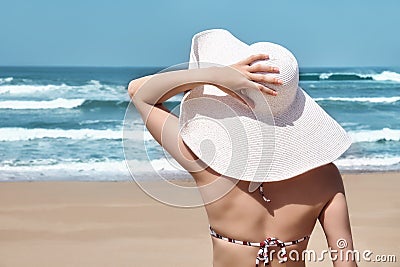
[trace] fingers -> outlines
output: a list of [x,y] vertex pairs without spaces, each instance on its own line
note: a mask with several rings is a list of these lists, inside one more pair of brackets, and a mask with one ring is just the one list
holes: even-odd
[[263,85],[258,83],[254,83],[257,88],[262,92],[273,96],[277,96],[277,92],[274,90]]
[[255,65],[251,65],[248,69],[249,72],[262,72],[275,73],[279,73],[279,68],[277,67],[270,66],[263,64],[253,64]]
[[[242,73],[245,73],[248,79],[252,81],[254,86],[262,92],[274,96],[278,93],[274,90],[265,86],[264,84],[282,85],[283,81],[275,77],[269,76],[264,73],[280,73],[279,68],[273,66],[269,66],[264,64],[251,64],[256,61],[261,60],[268,60],[270,55],[264,54],[255,54],[246,58],[237,64],[240,68]],[[242,66],[246,64],[248,66]]]
[[246,64],[247,65],[248,65],[254,62],[255,61],[260,60],[264,60],[269,59],[269,56],[266,54],[256,54],[252,55],[243,60],[242,63]]
[[275,77],[272,77],[268,75],[262,74],[258,74],[250,73],[250,79],[255,82],[262,83],[268,83],[272,84],[281,85],[283,84],[283,81]]

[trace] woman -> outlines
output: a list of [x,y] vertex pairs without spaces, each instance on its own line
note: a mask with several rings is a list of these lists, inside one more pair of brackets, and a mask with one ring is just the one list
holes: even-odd
[[[353,249],[353,245],[346,200],[341,175],[332,161],[347,149],[349,142],[342,129],[326,114],[298,87],[298,74],[297,63],[289,52],[278,45],[267,43],[250,46],[243,44],[226,30],[212,30],[198,33],[193,39],[191,55],[191,67],[187,70],[173,71],[144,77],[131,81],[128,88],[132,101],[144,120],[147,128],[159,144],[163,146],[180,165],[190,172],[199,188],[203,198],[210,225],[213,247],[213,266],[256,266],[261,265],[280,266],[284,262],[289,266],[305,266],[301,256],[307,246],[310,235],[317,220],[321,223],[330,248],[345,253]],[[246,143],[253,147],[247,151],[247,163],[257,157],[263,164],[258,168],[234,168],[243,162],[242,153],[236,153],[232,156],[233,168],[227,170],[220,166],[228,154],[224,149],[215,148],[213,161],[208,159],[207,150],[201,154],[199,137],[209,131],[196,130],[201,126],[213,131],[214,125],[193,121],[190,127],[190,119],[199,114],[222,121],[228,118],[221,109],[214,110],[213,97],[203,99],[201,103],[189,105],[189,100],[201,99],[195,93],[201,92],[201,96],[205,97],[204,89],[207,85],[223,93],[218,103],[232,103],[234,110],[246,114],[245,107],[256,110],[256,120],[248,120],[253,124],[261,115],[262,121],[261,134],[272,129],[274,134],[262,136],[262,144],[274,144],[266,149],[266,156],[257,152],[257,135],[250,135]],[[181,92],[186,93],[182,102],[180,118],[172,115],[162,102]],[[216,198],[211,196],[213,189],[206,186],[220,179],[234,182],[233,188]],[[355,260],[339,259],[334,262],[334,266],[356,266]],[[239,146],[243,138],[236,138],[232,132],[232,147]],[[318,114],[326,119],[327,123],[315,122],[318,118],[311,114]],[[218,143],[221,135],[213,133],[210,138]],[[338,247],[338,241],[344,239],[347,243],[346,248]],[[200,62],[205,61],[227,66],[204,65]],[[299,122],[310,116],[306,125]],[[317,139],[320,143],[307,145]],[[301,153],[292,153],[302,147]],[[269,109],[260,110],[260,105]],[[301,140],[309,137],[309,142]],[[248,130],[252,127],[244,126]]]

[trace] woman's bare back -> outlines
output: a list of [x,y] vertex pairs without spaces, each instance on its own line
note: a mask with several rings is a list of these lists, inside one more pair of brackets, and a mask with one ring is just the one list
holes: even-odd
[[[230,192],[220,199],[205,206],[210,224],[215,231],[223,236],[245,241],[260,242],[269,237],[275,237],[285,242],[299,239],[305,236],[310,235],[318,218],[322,217],[324,209],[336,195],[345,195],[341,176],[335,165],[331,163],[309,171],[293,178],[277,182],[263,183],[264,193],[271,201],[265,203],[258,189],[251,193],[248,191],[249,182],[241,181],[237,183]],[[215,267],[222,266],[254,266],[258,248],[236,244],[212,237],[214,256],[213,262]],[[228,179],[208,168],[205,170],[192,174],[199,187],[219,179]],[[286,248],[288,253],[295,248],[299,253],[306,248],[308,240]],[[289,258],[286,266],[304,266],[304,262],[292,262]],[[276,256],[269,266],[280,266]],[[201,191],[203,197],[207,197],[207,189]],[[278,253],[278,247],[274,250]]]
[[[204,84],[196,81],[202,80],[207,81],[207,77],[215,77],[208,72],[213,70],[196,69],[183,72],[170,72],[154,76],[150,85],[148,82],[152,76],[147,76],[130,82],[128,90],[133,102],[146,124],[147,128],[157,142],[184,168],[192,174],[202,194],[210,224],[218,234],[240,240],[260,242],[269,237],[275,237],[285,242],[295,240],[310,235],[318,218],[322,226],[328,241],[328,246],[334,249],[338,249],[336,242],[340,237],[346,239],[348,245],[345,250],[352,250],[353,246],[346,201],[341,176],[335,165],[331,163],[314,169],[295,177],[278,182],[264,183],[264,192],[272,202],[265,202],[257,190],[249,194],[249,182],[239,181],[224,197],[212,202],[208,201],[213,193],[213,186],[201,187],[216,181],[224,181],[233,183],[231,178],[224,177],[209,168],[204,169],[202,164],[198,165],[198,159],[182,140],[177,116],[175,115],[162,104],[165,100],[177,94]],[[213,263],[215,267],[227,266],[254,267],[257,253],[259,248],[235,244],[212,237],[213,245]],[[300,251],[306,249],[307,240],[287,248],[288,255],[293,248]],[[354,262],[334,261],[334,267],[357,266]],[[285,266],[304,266],[304,262],[294,262],[289,258]],[[270,266],[280,266],[276,257],[270,262]],[[211,79],[209,84],[221,84]],[[197,75],[204,76],[201,80]]]

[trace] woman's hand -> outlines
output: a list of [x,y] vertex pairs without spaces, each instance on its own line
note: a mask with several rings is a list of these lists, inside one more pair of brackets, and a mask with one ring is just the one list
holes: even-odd
[[261,90],[261,91],[271,95],[276,96],[278,92],[264,85],[268,83],[278,85],[282,85],[283,81],[277,78],[270,76],[264,73],[279,73],[279,69],[276,67],[268,66],[264,64],[251,64],[256,61],[261,60],[268,60],[269,56],[265,54],[256,54],[251,56],[250,56],[241,61],[229,66],[230,67],[238,71],[242,74],[248,79],[247,84],[241,85],[244,87],[248,87]]

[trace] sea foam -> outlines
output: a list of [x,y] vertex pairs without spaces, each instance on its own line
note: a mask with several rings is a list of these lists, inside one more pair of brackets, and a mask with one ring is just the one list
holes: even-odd
[[47,138],[57,138],[80,139],[122,139],[122,131],[118,131],[109,129],[105,130],[87,129],[81,129],[77,130],[73,129],[68,130],[56,129],[50,129],[36,128],[32,129],[22,128],[0,128],[0,141],[23,141],[36,139]]
[[362,142],[367,142],[388,141],[400,141],[400,130],[396,129],[384,128],[383,129],[377,130],[368,130],[350,131],[348,132],[352,139],[353,143]]
[[57,99],[46,101],[26,101],[14,100],[4,101],[0,102],[0,109],[49,109],[64,108],[68,109],[78,107],[83,104],[85,100],[83,99],[69,99],[57,98]]
[[315,101],[335,101],[354,102],[360,102],[379,103],[393,103],[399,101],[400,101],[400,96],[394,96],[392,97],[336,97],[318,98],[314,98]]
[[77,139],[75,140],[84,139],[93,139],[91,140],[101,139],[118,140],[123,138],[128,139],[132,141],[137,141],[141,142],[146,141],[152,141],[154,140],[152,136],[149,131],[138,126],[135,130],[125,130],[125,137],[123,134],[123,130],[109,129],[104,130],[92,129],[71,129],[67,130],[59,129],[31,128],[33,129],[25,128],[10,127],[0,128],[0,141],[23,141],[46,138],[50,138],[54,139],[58,138]]
[[396,171],[400,170],[400,157],[395,157],[392,156],[388,157],[357,157],[341,158],[333,162],[337,165],[339,169],[344,170],[351,170],[355,171],[357,170],[380,171],[387,171],[391,170]]
[[20,161],[18,166],[8,164],[7,162],[0,162],[0,171],[2,174],[0,181],[17,180],[70,180],[80,180],[99,181],[103,180],[107,181],[120,180],[144,180],[186,178],[191,178],[190,174],[183,169],[178,163],[172,164],[170,160],[160,159],[149,161],[138,160],[124,161],[106,161],[74,162],[62,162],[58,163],[50,162],[47,165],[46,162],[38,162],[39,164],[32,163],[31,161],[25,163]]
[[386,70],[379,73],[370,73],[348,72],[334,72],[312,73],[301,73],[300,80],[319,81],[349,81],[366,80],[383,81],[400,82],[400,73],[392,71]]
[[13,79],[13,77],[7,77],[5,78],[0,78],[0,84],[8,83],[12,81]]

